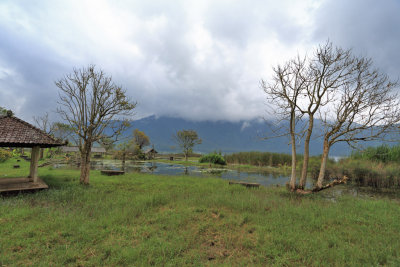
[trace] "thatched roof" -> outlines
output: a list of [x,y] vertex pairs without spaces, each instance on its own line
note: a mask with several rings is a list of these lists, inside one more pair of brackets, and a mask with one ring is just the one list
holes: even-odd
[[4,116],[0,116],[0,147],[32,147],[36,146],[45,147],[52,147],[64,145],[64,143],[60,141],[55,139],[43,131],[24,121],[10,114]]
[[158,153],[154,148],[150,148],[144,151],[145,154],[151,153],[153,153],[157,154]]

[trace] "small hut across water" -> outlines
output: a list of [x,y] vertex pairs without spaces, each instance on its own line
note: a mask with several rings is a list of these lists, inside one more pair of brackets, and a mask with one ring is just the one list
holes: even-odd
[[153,148],[155,147],[148,149],[144,152],[144,153],[146,157],[146,158],[150,160],[155,158],[156,154],[158,154],[158,152]]
[[8,147],[31,148],[32,150],[29,176],[20,178],[0,178],[0,192],[11,191],[19,191],[26,190],[43,189],[48,187],[38,176],[38,162],[40,154],[40,148],[44,148],[55,147],[65,145],[62,142],[55,139],[41,130],[22,120],[12,115],[9,111],[6,116],[0,116],[0,147]]

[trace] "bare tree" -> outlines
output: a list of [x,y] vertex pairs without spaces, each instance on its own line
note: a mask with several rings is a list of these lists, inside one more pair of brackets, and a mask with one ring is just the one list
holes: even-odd
[[104,136],[100,139],[99,139],[98,143],[104,148],[105,148],[107,152],[113,150],[115,146],[115,142],[116,142],[115,140],[107,136]]
[[292,60],[291,60],[284,65],[283,66],[279,65],[275,68],[273,68],[273,76],[271,84],[263,80],[261,82],[261,86],[267,95],[268,101],[273,104],[276,116],[278,117],[280,121],[289,118],[289,130],[292,156],[291,169],[291,176],[289,184],[291,190],[295,190],[296,186],[296,141],[297,137],[303,131],[296,132],[296,123],[302,115],[298,113],[297,105],[302,93],[303,93],[305,84],[307,81],[303,74],[304,74],[306,65],[304,59],[298,57]]
[[[314,119],[317,114],[323,123],[324,146],[319,177],[317,182],[316,189],[321,188],[324,177],[330,147],[337,142],[346,142],[353,146],[359,141],[374,140],[394,127],[400,120],[397,95],[392,92],[398,83],[390,81],[388,77],[372,67],[371,59],[353,57],[352,51],[335,47],[328,41],[323,45],[319,46],[311,58],[307,56],[303,59],[298,56],[285,64],[273,69],[274,73],[272,83],[262,82],[262,86],[270,101],[273,105],[280,120],[288,119],[289,123],[288,132],[291,138],[292,152],[292,172],[290,182],[290,189],[296,189],[296,138],[305,135],[304,144],[304,158],[300,180],[299,187],[303,189],[306,183],[309,155],[309,146],[314,126]],[[304,132],[296,128],[296,123],[304,114],[308,119],[307,128]]]
[[[49,115],[47,111],[43,116],[37,116],[39,117],[34,116],[33,119],[37,127],[41,130],[48,134],[52,134],[53,129],[53,125],[49,120]],[[40,151],[40,159],[43,159],[44,155],[44,148],[41,148]]]
[[68,124],[60,122],[54,122],[52,126],[52,134],[57,138],[63,140],[70,141],[70,139],[74,140],[76,144],[77,141],[74,135],[74,129]]
[[133,110],[136,106],[136,102],[132,102],[126,95],[126,91],[114,84],[111,77],[106,75],[102,70],[96,70],[94,65],[91,65],[86,68],[78,69],[74,69],[72,73],[55,82],[56,86],[61,90],[59,95],[60,99],[58,103],[61,105],[57,110],[63,119],[73,128],[75,133],[79,138],[78,143],[81,156],[81,168],[80,183],[89,185],[90,162],[91,150],[93,143],[103,138],[106,129],[111,132],[108,136],[113,137],[129,126],[127,116],[133,115]]
[[316,50],[311,58],[307,58],[307,66],[303,70],[302,76],[305,81],[303,84],[304,88],[304,96],[300,102],[299,100],[297,107],[301,113],[307,115],[308,119],[307,128],[304,143],[304,157],[299,186],[303,190],[306,184],[309,156],[309,147],[314,125],[315,116],[320,109],[330,103],[333,99],[335,90],[341,86],[348,78],[352,71],[352,64],[354,63],[354,59],[351,55],[351,51],[342,49],[337,47],[333,47],[332,43],[328,41],[324,45],[320,45]]
[[37,127],[43,131],[49,134],[51,133],[52,129],[52,125],[50,121],[49,120],[49,115],[47,111],[43,116],[37,116],[39,117],[34,116],[33,119]]
[[132,142],[130,141],[126,141],[125,139],[125,141],[120,143],[117,145],[117,149],[119,150],[122,161],[122,170],[125,171],[125,167],[126,157],[130,149],[131,151],[132,149]]
[[198,136],[197,132],[193,130],[180,130],[182,131],[177,131],[173,136],[174,141],[175,141],[182,150],[185,157],[186,162],[188,159],[189,154],[192,152],[193,148],[196,144],[200,144],[203,142],[202,141]]
[[371,59],[360,57],[353,57],[349,55],[348,57],[351,64],[345,68],[347,73],[335,89],[335,96],[331,105],[327,105],[325,109],[320,110],[319,114],[324,126],[323,135],[323,152],[320,170],[315,190],[317,191],[323,187],[323,183],[325,176],[326,165],[328,158],[330,148],[336,143],[341,142],[346,142],[353,147],[360,141],[367,141],[376,139],[380,137],[391,130],[396,129],[396,124],[400,122],[400,113],[398,96],[394,93],[394,89],[398,86],[397,82],[391,81],[388,76],[373,68]]

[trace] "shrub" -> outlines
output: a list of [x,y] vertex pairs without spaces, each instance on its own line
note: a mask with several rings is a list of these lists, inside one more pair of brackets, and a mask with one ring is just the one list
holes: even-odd
[[199,160],[200,163],[209,163],[222,165],[226,165],[226,162],[224,158],[220,155],[216,153],[213,153],[209,154],[202,156]]
[[12,153],[6,150],[0,148],[0,162],[3,162],[12,157]]
[[133,153],[134,154],[136,159],[143,160],[145,160],[145,155],[139,145],[135,145]]

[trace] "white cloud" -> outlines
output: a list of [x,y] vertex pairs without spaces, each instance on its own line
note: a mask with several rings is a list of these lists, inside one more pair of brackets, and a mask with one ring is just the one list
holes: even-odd
[[[124,86],[131,97],[139,102],[138,115],[176,116],[196,120],[235,120],[252,119],[265,115],[265,95],[259,87],[259,79],[268,79],[272,68],[299,53],[303,54],[319,42],[324,41],[329,37],[344,45],[356,45],[367,47],[365,40],[370,40],[373,34],[369,28],[380,30],[379,23],[370,22],[368,27],[359,22],[353,11],[349,11],[347,2],[330,0],[278,1],[247,1],[231,0],[211,1],[110,1],[102,0],[46,1],[37,2],[9,0],[0,2],[0,31],[2,35],[0,43],[0,106],[18,110],[17,115],[29,120],[32,115],[39,115],[55,109],[58,96],[54,81],[73,69],[95,63],[113,77],[115,82]],[[385,32],[381,30],[375,44],[380,40],[385,47],[393,47],[389,53],[395,53],[397,46],[396,37],[386,39]],[[388,1],[387,7],[376,3],[376,10],[394,9],[388,17],[396,17],[400,8],[392,1]],[[389,61],[391,54],[374,51],[382,65],[393,66]],[[1,78],[12,69],[12,78]],[[16,95],[25,97],[24,106]],[[348,43],[342,40],[360,40]],[[336,16],[329,16],[333,9]],[[379,18],[384,16],[375,10]]]
[[242,123],[241,130],[242,131],[247,128],[250,127],[250,122],[246,121],[245,121]]

